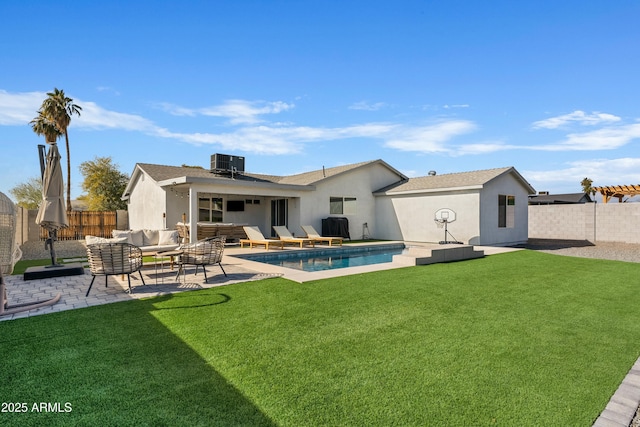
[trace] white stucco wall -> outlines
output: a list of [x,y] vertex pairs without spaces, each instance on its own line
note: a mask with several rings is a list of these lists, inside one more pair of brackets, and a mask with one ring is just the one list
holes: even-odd
[[444,228],[438,228],[434,220],[435,211],[442,208],[448,208],[456,212],[456,221],[448,224],[449,235],[446,240],[456,240],[465,243],[477,239],[479,232],[479,195],[477,190],[453,192],[435,192],[416,194],[381,196],[377,197],[376,216],[376,238],[422,242],[437,242],[445,240]]
[[135,185],[132,188],[132,192],[129,197],[129,202],[127,208],[129,215],[129,225],[130,229],[161,229],[165,226],[162,215],[165,211],[166,199],[165,191],[157,185],[157,183],[147,175],[143,173],[137,176]]
[[[485,185],[481,194],[480,205],[480,239],[471,243],[479,245],[510,245],[526,243],[528,236],[528,189],[521,184],[512,174],[506,174],[495,179]],[[513,228],[502,227],[498,227],[498,201],[499,195],[511,195],[515,197],[515,219]]]
[[[373,195],[374,191],[396,182],[401,179],[397,174],[382,164],[374,163],[325,180],[316,185],[316,191],[306,194],[304,198],[300,199],[300,206],[299,211],[300,225],[312,225],[320,234],[322,229],[322,219],[332,216],[339,217],[346,217],[349,222],[349,231],[352,239],[361,239],[363,232],[363,224],[367,222],[370,237],[375,238],[378,234],[375,221],[376,199]],[[356,197],[356,213],[335,215],[330,214],[330,197]],[[302,230],[294,227],[291,231],[302,235]]]

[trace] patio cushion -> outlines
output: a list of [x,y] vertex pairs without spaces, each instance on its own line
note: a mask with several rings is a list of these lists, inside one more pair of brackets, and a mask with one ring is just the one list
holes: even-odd
[[159,231],[157,230],[144,229],[143,232],[143,246],[149,246],[158,245],[159,241]]
[[87,245],[102,243],[128,243],[128,237],[106,238],[89,235],[86,236],[85,237],[85,241]]
[[126,242],[134,245],[139,247],[144,245],[144,235],[143,230],[112,230],[112,236],[115,238],[127,237],[127,241]]
[[171,245],[173,244],[177,245],[178,243],[178,231],[176,230],[159,230],[158,246],[159,245]]

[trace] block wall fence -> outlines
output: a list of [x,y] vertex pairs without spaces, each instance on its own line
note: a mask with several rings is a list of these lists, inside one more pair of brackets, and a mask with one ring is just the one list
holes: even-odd
[[529,238],[550,239],[585,240],[595,243],[600,242],[614,242],[640,244],[640,203],[588,203],[584,204],[554,205],[530,205],[528,211],[529,215],[528,222]]

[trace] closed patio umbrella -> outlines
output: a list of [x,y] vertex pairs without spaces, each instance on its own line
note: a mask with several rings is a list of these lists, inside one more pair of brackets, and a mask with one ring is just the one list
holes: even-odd
[[43,202],[39,208],[35,223],[48,230],[49,236],[45,243],[45,248],[49,248],[51,255],[52,265],[57,266],[57,260],[54,247],[54,243],[57,238],[57,230],[68,227],[68,220],[65,208],[64,197],[64,188],[63,177],[60,162],[60,155],[57,146],[54,142],[50,147],[47,157],[43,177]]

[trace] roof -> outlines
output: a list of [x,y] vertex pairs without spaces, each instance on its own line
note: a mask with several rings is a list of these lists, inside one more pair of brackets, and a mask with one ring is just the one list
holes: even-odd
[[310,186],[326,179],[338,176],[356,169],[375,164],[380,164],[397,174],[400,181],[408,178],[382,160],[368,161],[328,168],[324,168],[309,172],[285,176],[258,174],[246,172],[236,174],[232,177],[228,175],[211,173],[208,169],[184,166],[172,166],[142,163],[137,163],[128,185],[124,193],[127,198],[137,174],[144,172],[157,182],[177,181],[181,183],[196,181],[206,181],[217,182],[221,180],[238,181],[294,186]]
[[480,188],[489,182],[503,175],[511,173],[525,186],[530,193],[536,192],[527,181],[512,167],[505,167],[483,170],[437,175],[431,175],[409,179],[400,183],[394,184],[379,190],[375,193],[394,194],[439,191],[449,189],[476,188]]
[[589,197],[588,193],[570,193],[568,194],[558,194],[552,195],[548,194],[536,195],[529,196],[529,204],[578,204],[583,203],[592,202],[591,198]]
[[378,159],[379,160],[368,161],[329,168],[325,168],[318,170],[284,177],[278,182],[289,184],[307,185],[314,184],[325,179],[340,175],[344,173],[349,172],[362,167],[375,164],[381,164],[397,174],[401,181],[408,178],[382,160]]

